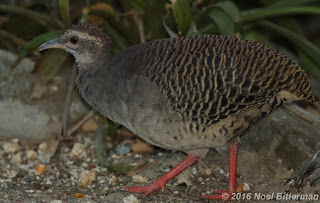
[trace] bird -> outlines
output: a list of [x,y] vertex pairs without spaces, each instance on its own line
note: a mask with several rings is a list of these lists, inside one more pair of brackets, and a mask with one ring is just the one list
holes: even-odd
[[76,80],[77,87],[84,100],[103,115],[111,120],[124,126],[150,144],[169,150],[177,150],[187,153],[186,158],[164,175],[149,185],[123,188],[127,191],[149,195],[165,187],[166,183],[201,158],[205,157],[211,147],[220,151],[228,149],[229,153],[229,181],[227,190],[216,190],[216,194],[204,196],[202,198],[230,200],[233,193],[236,193],[236,180],[238,140],[254,123],[268,115],[277,108],[291,101],[302,100],[316,102],[306,73],[295,61],[273,49],[256,42],[230,36],[205,34],[201,35],[160,39],[131,46],[114,56],[112,54],[112,41],[108,35],[99,28],[88,23],[76,23],[67,28],[62,35],[39,46],[38,51],[53,48],[59,48],[65,50],[74,56],[78,69]]

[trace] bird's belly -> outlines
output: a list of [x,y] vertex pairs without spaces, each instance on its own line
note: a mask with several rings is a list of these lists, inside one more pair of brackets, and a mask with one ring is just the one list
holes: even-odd
[[[222,120],[216,124],[195,130],[192,128],[193,124],[181,120],[165,119],[158,119],[155,117],[148,117],[135,119],[134,121],[129,121],[123,125],[136,134],[145,141],[156,146],[167,149],[184,151],[193,149],[214,148],[225,146],[228,141],[244,132],[249,126],[249,122],[245,120],[242,116],[234,116],[229,118]],[[140,123],[136,121],[140,119]]]

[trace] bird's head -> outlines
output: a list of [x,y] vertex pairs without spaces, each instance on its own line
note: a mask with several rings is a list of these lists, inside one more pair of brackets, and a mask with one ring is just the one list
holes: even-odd
[[83,65],[93,63],[98,60],[102,61],[101,60],[100,56],[104,57],[110,54],[111,46],[111,40],[103,31],[96,27],[90,24],[86,23],[79,23],[73,25],[66,29],[66,30],[59,38],[51,40],[41,45],[38,49],[39,52],[46,49],[55,48],[65,49],[68,52],[74,56],[78,64],[79,65]]

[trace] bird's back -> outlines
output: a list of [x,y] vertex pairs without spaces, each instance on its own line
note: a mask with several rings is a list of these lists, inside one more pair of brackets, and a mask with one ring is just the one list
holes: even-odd
[[[225,139],[229,139],[242,133],[249,125],[251,121],[257,120],[270,112],[275,108],[288,101],[305,99],[311,101],[315,101],[310,89],[309,81],[303,69],[291,59],[282,54],[259,43],[228,36],[210,35],[199,35],[192,37],[184,37],[158,40],[130,47],[114,58],[112,63],[122,63],[130,75],[138,75],[146,78],[157,87],[154,91],[159,91],[170,108],[178,114],[186,126],[181,132],[188,131],[192,134],[201,134],[216,126],[214,131],[221,132],[221,126],[228,128],[224,123],[234,123],[232,119],[245,119],[242,130],[233,129]],[[233,126],[230,124],[229,129]]]

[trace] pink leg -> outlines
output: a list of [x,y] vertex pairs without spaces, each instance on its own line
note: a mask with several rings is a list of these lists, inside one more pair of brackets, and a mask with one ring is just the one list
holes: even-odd
[[135,186],[128,188],[124,188],[124,190],[131,192],[140,193],[144,193],[147,195],[149,195],[154,192],[162,188],[163,189],[168,181],[169,181],[184,170],[185,169],[191,165],[200,158],[199,157],[199,156],[192,155],[188,155],[185,159],[173,168],[168,172],[153,183],[149,185],[145,186]]
[[203,196],[203,198],[212,199],[220,199],[227,200],[225,201],[231,200],[233,192],[234,193],[236,193],[236,179],[237,161],[237,153],[238,143],[236,140],[229,148],[229,186],[228,191],[216,190],[217,193],[221,193],[218,195]]

